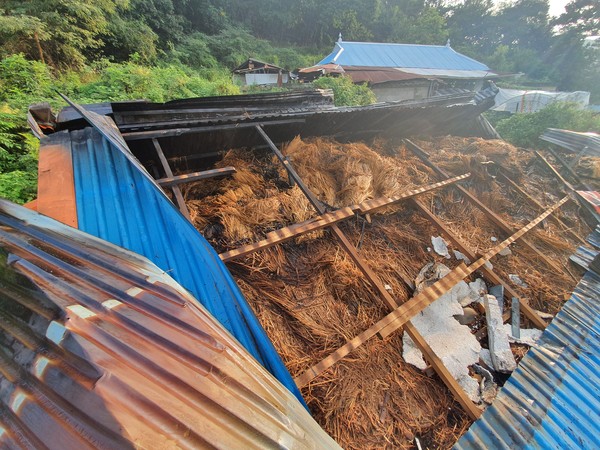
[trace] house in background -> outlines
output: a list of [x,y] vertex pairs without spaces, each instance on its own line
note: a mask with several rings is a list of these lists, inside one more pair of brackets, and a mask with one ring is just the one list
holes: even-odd
[[484,64],[457,52],[451,48],[449,42],[445,45],[429,45],[353,42],[342,41],[341,35],[332,52],[316,65],[299,71],[300,78],[307,81],[326,74],[337,75],[344,74],[351,77],[355,83],[367,82],[373,90],[379,101],[397,101],[428,98],[458,89],[475,92],[485,88],[488,80],[497,79],[500,75]]
[[279,67],[273,64],[267,63],[251,58],[233,70],[233,82],[240,85],[281,85],[289,82],[290,74],[286,69]]

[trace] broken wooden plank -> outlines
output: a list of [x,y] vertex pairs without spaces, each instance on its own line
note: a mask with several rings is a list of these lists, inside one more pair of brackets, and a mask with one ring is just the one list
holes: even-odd
[[494,256],[527,233],[567,201],[569,197],[565,197],[548,209],[542,214],[528,224],[487,252],[475,262],[468,266],[462,263],[443,278],[439,280],[394,310],[379,321],[364,331],[295,379],[296,384],[301,388],[305,385],[377,334],[382,333],[388,335],[402,327],[409,320],[452,288],[459,282],[483,266]]
[[169,177],[157,179],[156,182],[163,187],[167,187],[211,178],[230,175],[236,172],[235,167],[228,166],[223,168],[214,169]]
[[[153,144],[167,177],[171,178],[173,177],[173,173],[167,160],[157,139],[152,139]],[[190,219],[189,212],[186,205],[182,195],[181,191],[178,186],[175,185],[171,187],[180,211],[189,221]]]
[[589,189],[582,181],[578,175],[568,163],[555,151],[551,147],[547,147],[547,151],[552,154],[552,155],[565,170],[566,170],[576,183],[583,186],[587,189]]
[[471,175],[469,173],[457,177],[433,184],[421,187],[392,198],[381,198],[366,201],[362,203],[323,214],[313,219],[268,233],[263,240],[250,244],[245,245],[229,251],[219,254],[220,258],[226,262],[236,258],[242,257],[259,250],[265,249],[287,241],[303,234],[319,230],[330,225],[355,216],[355,213],[366,214],[394,204],[415,196],[459,181],[467,178]]
[[[498,226],[501,230],[510,235],[516,231],[497,214],[489,208],[467,189],[457,184],[455,188],[471,202],[476,207],[484,213],[488,219]],[[421,160],[440,175],[448,179],[449,175],[445,170],[440,168],[430,160],[426,152],[407,139],[404,141],[409,149],[415,153]],[[566,271],[556,264],[541,251],[531,242],[527,239],[524,239],[520,242],[535,253],[537,257],[547,265],[555,270],[559,273],[563,273]]]
[[[413,199],[414,204],[430,221],[436,228],[452,242],[455,247],[472,261],[477,259],[476,255],[461,240],[456,237],[452,231],[447,228],[445,224],[424,205],[420,201]],[[491,284],[501,284],[504,288],[505,298],[509,300],[513,297],[519,297],[518,293],[507,283],[503,280],[492,270],[485,266],[482,266],[481,271]],[[530,307],[526,301],[521,300],[523,313],[531,322],[535,326],[540,329],[545,329],[546,323],[536,314],[534,309]]]

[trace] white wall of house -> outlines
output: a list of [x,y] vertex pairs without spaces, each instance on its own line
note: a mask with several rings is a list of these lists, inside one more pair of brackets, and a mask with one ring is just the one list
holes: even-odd
[[429,98],[430,94],[430,81],[425,81],[425,82],[417,84],[395,83],[393,82],[378,84],[371,87],[376,97],[379,102],[386,102],[408,100]]
[[[278,74],[270,74],[250,73],[246,73],[245,76],[245,85],[258,85],[277,84],[278,80]],[[283,72],[282,77],[282,82],[287,84],[288,80],[288,74]]]

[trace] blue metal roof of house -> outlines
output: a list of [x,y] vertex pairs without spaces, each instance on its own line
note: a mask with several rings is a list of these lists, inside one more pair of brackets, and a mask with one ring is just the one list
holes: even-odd
[[383,43],[353,42],[337,42],[332,52],[316,65],[333,63],[343,66],[350,66],[404,68],[473,71],[491,71],[488,66],[453,50],[450,46]]
[[571,297],[544,332],[538,346],[531,348],[502,389],[494,402],[470,428],[454,447],[455,449],[574,448],[600,448],[600,326],[600,276],[592,271],[588,271],[577,286]]
[[231,332],[250,353],[304,404],[301,394],[265,332],[224,264],[210,245],[169,200],[126,147],[119,150],[119,136],[112,136],[110,141],[96,130],[87,128],[70,132],[74,172],[78,222],[81,230],[146,257],[167,273],[194,295],[227,330]]

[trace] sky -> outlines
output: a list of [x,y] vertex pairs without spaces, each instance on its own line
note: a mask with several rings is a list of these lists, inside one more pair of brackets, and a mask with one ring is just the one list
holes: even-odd
[[[564,6],[571,0],[549,0],[550,7],[549,10],[549,14],[552,16],[558,16],[564,12]],[[494,3],[499,4],[503,3],[507,0],[494,0]]]

